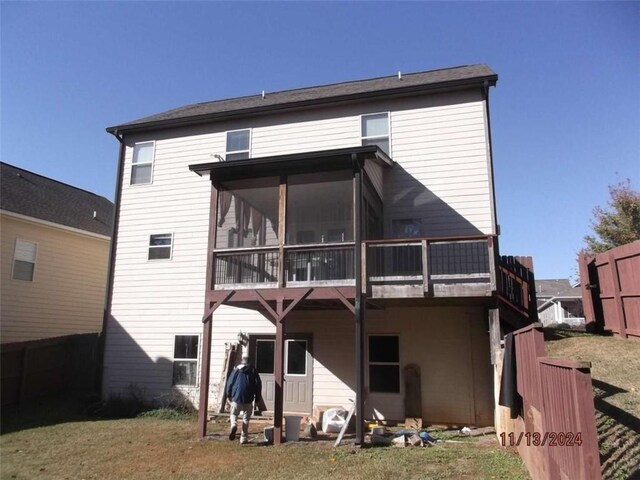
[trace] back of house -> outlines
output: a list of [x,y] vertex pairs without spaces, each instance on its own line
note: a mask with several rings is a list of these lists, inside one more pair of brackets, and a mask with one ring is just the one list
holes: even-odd
[[498,76],[486,65],[474,65],[234,98],[187,106],[106,129],[121,141],[115,248],[112,270],[103,382],[104,395],[123,394],[134,387],[156,402],[177,394],[219,408],[229,348],[240,340],[263,379],[263,394],[269,410],[310,414],[315,409],[345,405],[357,397],[360,417],[403,421],[408,415],[435,423],[489,425],[493,420],[493,391],[489,333],[490,315],[497,307],[497,226],[493,184],[488,95]]

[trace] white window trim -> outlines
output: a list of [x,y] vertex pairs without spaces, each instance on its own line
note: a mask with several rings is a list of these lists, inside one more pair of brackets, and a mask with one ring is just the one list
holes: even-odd
[[[285,347],[284,374],[288,376],[295,377],[303,377],[307,376],[309,367],[307,359],[307,354],[309,351],[309,343],[307,339],[301,338],[294,338],[290,339],[285,339]],[[288,373],[288,352],[289,350],[287,344],[294,341],[301,342],[305,342],[305,372],[302,374],[292,374]]]
[[[149,185],[153,184],[155,161],[156,143],[155,139],[149,141],[137,142],[133,144],[132,151],[131,163],[130,176],[130,186],[142,186]],[[153,148],[152,157],[150,162],[138,163],[133,163],[134,156],[135,152],[135,147],[139,145],[143,145],[145,144],[152,144]],[[151,169],[150,178],[149,182],[143,183],[133,183],[133,171],[135,166],[139,166],[141,165],[151,165]]]
[[[160,262],[165,262],[173,260],[174,242],[175,237],[173,232],[167,232],[165,233],[152,233],[148,235],[147,248],[147,262],[153,262],[151,263]],[[171,235],[170,253],[169,258],[164,259],[153,259],[149,258],[149,253],[152,248],[158,249],[159,248],[166,248],[166,245],[162,245],[152,246],[151,243],[151,237],[154,235],[167,235],[167,234]]]
[[[21,282],[34,283],[36,278],[36,271],[39,249],[39,243],[34,241],[29,240],[17,237],[14,243],[14,249],[12,261],[11,276],[11,280],[13,280]],[[18,241],[26,242],[35,245],[35,249],[36,249],[34,262],[33,275],[31,280],[27,280],[14,278],[15,263],[16,259],[16,249]]]
[[[392,158],[392,147],[391,124],[391,111],[383,111],[381,112],[369,113],[360,115],[360,127],[361,145],[364,140],[388,139],[389,149],[388,156]],[[363,125],[363,121],[364,117],[379,115],[383,114],[387,114],[387,128],[388,132],[386,136],[377,135],[377,136],[362,136]]]
[[[402,362],[402,352],[399,333],[369,333],[367,336],[367,341],[366,345],[367,353],[366,359],[367,363],[366,374],[366,384],[369,395],[370,394],[378,396],[396,396],[403,395],[403,391],[402,372],[401,368]],[[369,368],[370,365],[398,365],[399,385],[399,392],[377,392],[371,391]],[[392,336],[398,338],[398,362],[370,362],[369,338],[373,336]]]
[[[172,345],[172,376],[171,383],[173,387],[188,388],[198,388],[200,379],[200,361],[202,348],[201,339],[201,335],[193,333],[181,333],[177,334],[173,334],[172,337],[173,342]],[[194,385],[187,384],[177,384],[173,383],[173,368],[175,361],[181,361],[196,362],[196,380]],[[175,342],[177,336],[194,336],[198,337],[197,343],[198,349],[195,359],[191,358],[186,358],[174,357],[175,351]]]
[[[246,153],[248,154],[248,158],[251,158],[252,144],[252,128],[245,128],[241,129],[230,130],[225,132],[225,162],[227,159],[227,155],[231,154]],[[230,151],[227,146],[228,140],[228,134],[236,132],[242,132],[245,131],[249,131],[249,136],[248,149],[242,150],[236,150]]]

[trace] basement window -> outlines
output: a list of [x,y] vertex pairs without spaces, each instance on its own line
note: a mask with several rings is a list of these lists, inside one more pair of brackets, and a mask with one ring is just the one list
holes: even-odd
[[373,393],[400,393],[400,370],[399,347],[399,336],[395,335],[369,335],[368,342],[368,362],[369,384],[369,391]]
[[16,239],[15,246],[13,264],[12,279],[32,282],[34,278],[35,265],[37,252],[37,244],[26,240]]
[[130,184],[150,184],[152,179],[153,164],[155,149],[155,142],[135,143],[133,154]]
[[148,255],[148,260],[152,260],[171,259],[172,253],[173,234],[169,233],[167,234],[158,234],[150,235]]
[[193,386],[197,385],[197,364],[199,335],[176,335],[174,340],[173,371],[173,385],[180,385]]
[[226,153],[225,157],[226,161],[240,160],[250,158],[250,153],[251,133],[250,129],[242,129],[244,130],[228,131],[226,135]]

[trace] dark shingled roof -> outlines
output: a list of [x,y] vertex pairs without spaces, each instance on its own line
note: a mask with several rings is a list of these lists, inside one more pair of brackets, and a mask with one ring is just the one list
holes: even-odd
[[107,128],[108,132],[141,130],[192,124],[234,115],[253,114],[276,110],[298,108],[325,103],[363,99],[385,95],[398,95],[414,93],[426,90],[441,88],[452,88],[466,86],[473,84],[481,85],[485,80],[490,86],[495,85],[498,76],[486,65],[481,64],[442,69],[416,73],[403,74],[400,80],[397,75],[392,76],[275,92],[267,92],[264,99],[261,94],[214,101],[185,106],[116,126]]
[[[92,193],[25,170],[0,161],[0,209],[47,221],[107,236],[111,236],[111,227],[114,210],[114,204],[105,198]],[[92,217],[96,211],[96,220]]]
[[580,287],[572,287],[572,286],[568,279],[535,279],[536,289],[537,298],[564,297],[582,296]]

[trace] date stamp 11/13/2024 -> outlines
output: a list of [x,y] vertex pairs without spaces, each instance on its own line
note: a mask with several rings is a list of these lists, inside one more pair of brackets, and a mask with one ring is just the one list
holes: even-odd
[[521,445],[526,446],[582,446],[581,432],[546,432],[542,434],[539,432],[521,432],[517,434],[513,432],[509,433],[503,432],[499,434],[501,446],[517,447]]

